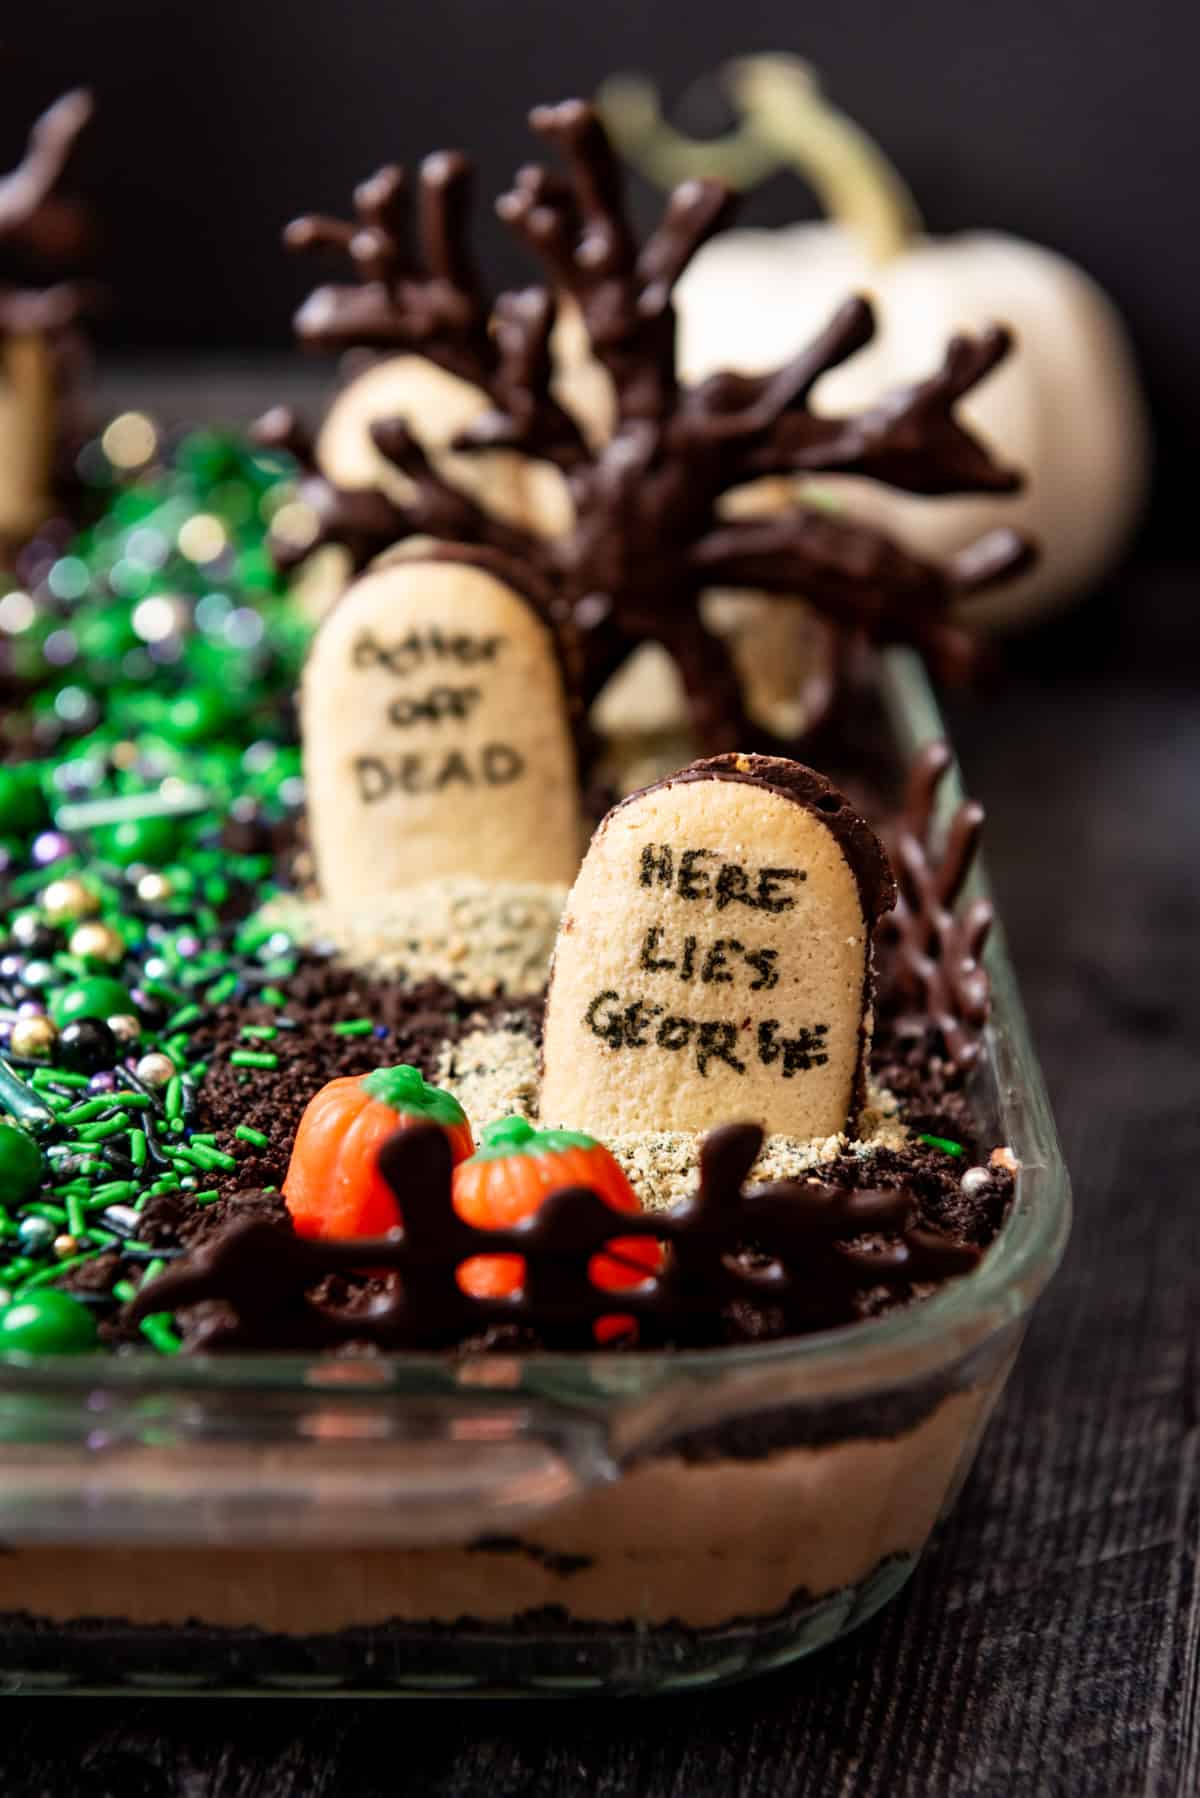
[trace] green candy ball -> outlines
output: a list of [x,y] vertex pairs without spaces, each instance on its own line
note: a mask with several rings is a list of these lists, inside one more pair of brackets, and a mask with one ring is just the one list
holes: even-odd
[[50,1008],[53,1021],[60,1029],[73,1020],[86,1017],[106,1020],[110,1016],[131,1014],[135,1008],[128,992],[117,980],[101,976],[96,976],[70,984],[52,996]]
[[21,836],[34,830],[43,822],[47,814],[45,802],[34,771],[23,766],[12,766],[0,769],[0,833]]
[[156,867],[170,859],[177,849],[179,838],[178,823],[170,818],[148,817],[141,819],[130,819],[95,833],[102,853],[109,859],[124,867],[140,861]]
[[41,1176],[43,1161],[39,1147],[28,1132],[7,1121],[0,1121],[0,1203],[9,1204],[18,1203],[27,1198],[37,1187]]
[[96,1348],[97,1332],[94,1317],[87,1307],[67,1293],[53,1288],[43,1288],[16,1299],[0,1313],[0,1354],[15,1352],[31,1354],[58,1353],[86,1353]]
[[224,726],[228,717],[228,709],[223,695],[214,688],[201,687],[176,698],[170,706],[165,723],[167,733],[187,743],[200,741],[212,736]]

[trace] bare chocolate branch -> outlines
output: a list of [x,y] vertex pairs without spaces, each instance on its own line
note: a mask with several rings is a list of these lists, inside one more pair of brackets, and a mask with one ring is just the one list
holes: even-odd
[[381,453],[412,482],[415,491],[412,500],[392,502],[407,527],[402,534],[428,534],[448,541],[488,545],[525,564],[537,561],[537,541],[529,534],[485,511],[437,470],[403,419],[379,421],[371,429],[372,440]]
[[23,159],[0,183],[0,241],[27,237],[35,228],[36,216],[48,202],[62,177],[79,136],[92,116],[93,104],[89,91],[79,88],[61,96],[36,121],[31,130]]
[[1013,343],[1009,331],[994,326],[974,338],[963,335],[952,338],[941,370],[927,379],[898,390],[861,414],[842,419],[813,415],[803,408],[807,393],[781,413],[767,441],[749,451],[748,466],[755,473],[839,472],[861,474],[903,491],[931,495],[1017,492],[1022,482],[1018,473],[995,462],[987,449],[954,415],[955,404],[1009,354]]
[[290,454],[302,470],[296,497],[312,514],[312,532],[299,540],[273,533],[268,540],[275,561],[283,570],[295,567],[321,546],[336,545],[346,549],[355,572],[368,565],[375,557],[411,532],[405,513],[382,491],[369,489],[342,489],[332,484],[315,466],[312,435],[289,407],[277,406],[252,423],[249,435],[260,446]]

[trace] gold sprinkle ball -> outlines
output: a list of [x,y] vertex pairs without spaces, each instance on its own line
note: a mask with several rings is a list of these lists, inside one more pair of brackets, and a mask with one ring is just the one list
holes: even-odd
[[139,1080],[149,1087],[165,1087],[177,1072],[173,1061],[165,1054],[155,1051],[142,1056],[136,1065],[135,1072]]
[[70,953],[84,960],[112,965],[121,961],[125,953],[125,942],[119,931],[107,924],[97,921],[83,923],[73,931],[69,940]]
[[74,877],[64,877],[50,883],[41,894],[40,904],[49,922],[58,925],[90,917],[99,909],[99,900],[84,882]]
[[20,1018],[14,1023],[10,1038],[11,1052],[18,1057],[36,1059],[50,1057],[57,1039],[57,1030],[52,1020],[45,1016]]
[[157,871],[151,871],[141,876],[137,884],[137,896],[143,903],[152,904],[160,903],[170,898],[174,891],[173,883],[167,875]]

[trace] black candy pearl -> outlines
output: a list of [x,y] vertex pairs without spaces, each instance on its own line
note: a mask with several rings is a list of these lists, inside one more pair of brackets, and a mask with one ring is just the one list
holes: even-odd
[[12,926],[12,939],[29,958],[43,959],[51,956],[63,946],[61,933],[31,914],[24,914],[17,917]]
[[56,1053],[58,1059],[70,1069],[82,1073],[93,1073],[113,1068],[119,1057],[120,1050],[117,1040],[107,1023],[99,1019],[85,1018],[77,1019],[67,1024],[59,1034]]

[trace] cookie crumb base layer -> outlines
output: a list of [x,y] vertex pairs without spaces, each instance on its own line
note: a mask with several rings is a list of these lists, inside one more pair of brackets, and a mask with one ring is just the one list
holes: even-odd
[[194,1623],[148,1627],[113,1619],[89,1619],[65,1625],[23,1613],[0,1614],[0,1686],[10,1693],[98,1694],[136,1689],[176,1694],[259,1691],[428,1696],[438,1691],[504,1695],[648,1694],[724,1683],[780,1667],[824,1646],[867,1620],[903,1587],[920,1557],[897,1553],[884,1558],[864,1580],[817,1598],[800,1589],[774,1614],[698,1630],[670,1622],[647,1628],[634,1621],[600,1625],[575,1621],[562,1606],[526,1611],[502,1626],[473,1620],[389,1623],[319,1635],[287,1636],[248,1629],[217,1629]]

